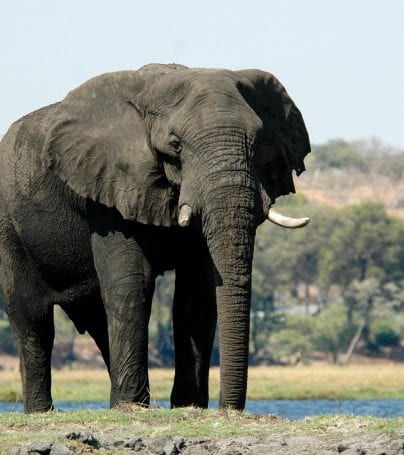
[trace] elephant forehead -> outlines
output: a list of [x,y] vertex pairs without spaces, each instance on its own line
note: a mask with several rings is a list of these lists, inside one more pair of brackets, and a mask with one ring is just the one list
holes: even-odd
[[193,98],[197,96],[230,92],[236,93],[238,81],[234,73],[228,70],[214,69],[195,69],[191,70],[184,70],[179,73],[169,73],[155,81],[152,94],[156,96],[160,92],[167,101],[171,99],[177,103],[185,98]]

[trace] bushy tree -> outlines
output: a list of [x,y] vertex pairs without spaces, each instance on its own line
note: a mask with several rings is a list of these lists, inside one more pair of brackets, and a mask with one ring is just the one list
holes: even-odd
[[395,181],[398,181],[404,179],[404,151],[401,153],[386,157],[383,160],[383,164],[381,168],[381,172],[388,177]]
[[389,217],[381,204],[369,202],[349,207],[340,211],[341,221],[329,236],[329,248],[322,251],[320,259],[320,279],[324,287],[335,283],[345,289],[354,279],[362,281],[368,278],[378,278],[382,284],[392,278],[398,279],[404,274],[403,249],[403,223]]
[[173,301],[175,276],[173,272],[168,272],[163,276],[158,277],[156,281],[155,292],[153,298],[152,310],[149,333],[150,348],[150,362],[152,366],[174,366],[172,315],[172,305]]
[[336,169],[354,169],[365,173],[369,171],[368,161],[358,152],[355,146],[340,139],[336,140],[330,140],[325,144],[312,146],[312,154],[308,160],[308,167],[312,169],[314,168],[323,169],[333,168]]
[[279,355],[284,356],[290,356],[298,352],[303,360],[309,358],[314,348],[314,344],[313,333],[315,329],[315,318],[308,315],[289,315],[281,329],[272,334],[270,342],[271,351],[275,352]]
[[341,302],[336,301],[323,308],[319,314],[315,316],[314,320],[313,341],[316,349],[323,352],[330,352],[334,363],[338,362],[340,353],[346,350],[348,344],[354,333],[355,328],[352,324],[350,331],[348,328],[347,314]]

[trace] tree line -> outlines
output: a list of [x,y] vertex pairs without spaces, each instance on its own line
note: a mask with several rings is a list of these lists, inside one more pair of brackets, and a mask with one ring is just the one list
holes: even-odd
[[366,202],[360,204],[339,209],[305,207],[305,213],[309,212],[312,219],[311,225],[304,230],[293,232],[279,231],[265,225],[258,237],[255,255],[255,276],[253,284],[252,315],[252,333],[253,351],[265,350],[278,356],[291,355],[298,352],[304,358],[311,359],[317,351],[329,354],[333,362],[346,363],[359,346],[364,354],[375,354],[384,347],[399,346],[404,337],[404,318],[402,312],[404,306],[404,221],[390,217],[380,203]]

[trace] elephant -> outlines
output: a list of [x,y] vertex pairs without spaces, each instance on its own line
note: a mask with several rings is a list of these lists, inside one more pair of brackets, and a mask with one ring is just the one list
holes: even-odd
[[278,196],[294,193],[293,170],[298,175],[305,170],[303,158],[310,152],[309,137],[301,114],[283,86],[271,73],[254,69],[238,70],[191,68],[175,64],[149,64],[139,69],[107,73],[94,77],[69,93],[63,100],[26,115],[12,124],[0,145],[0,283],[8,316],[19,347],[24,406],[26,412],[40,412],[52,409],[51,382],[51,357],[54,335],[53,306],[61,305],[81,333],[87,331],[98,345],[109,372],[111,385],[110,400],[111,407],[128,402],[147,406],[150,401],[148,373],[148,326],[156,276],[175,269],[173,316],[175,367],[171,407],[190,406],[207,407],[209,366],[216,326],[218,330],[220,361],[220,407],[243,410],[246,400],[252,265],[256,228],[267,219],[284,227],[299,227],[308,223],[308,218],[287,218],[272,208]]

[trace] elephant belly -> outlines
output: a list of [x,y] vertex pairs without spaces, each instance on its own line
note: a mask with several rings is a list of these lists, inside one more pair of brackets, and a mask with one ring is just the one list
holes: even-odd
[[21,242],[25,247],[41,276],[52,289],[58,292],[89,293],[90,289],[97,286],[96,274],[93,263],[90,242],[90,236],[85,214],[84,200],[75,195],[72,191],[55,177],[47,179],[43,184],[39,185],[26,196],[22,197],[14,213],[14,223]]

